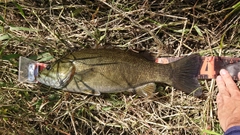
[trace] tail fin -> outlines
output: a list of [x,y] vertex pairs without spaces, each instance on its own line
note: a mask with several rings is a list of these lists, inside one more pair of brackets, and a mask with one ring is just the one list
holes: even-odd
[[188,94],[193,93],[194,96],[198,97],[202,95],[202,91],[200,88],[199,81],[198,83],[197,77],[198,73],[199,73],[202,62],[201,63],[201,58],[199,54],[193,54],[189,56],[181,59],[170,64],[173,68],[173,79],[172,77],[173,86],[178,89]]

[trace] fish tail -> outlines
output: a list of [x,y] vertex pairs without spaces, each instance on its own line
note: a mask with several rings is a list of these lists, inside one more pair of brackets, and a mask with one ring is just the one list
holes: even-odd
[[202,62],[201,63],[201,58],[199,54],[193,54],[189,56],[181,59],[172,63],[171,64],[173,70],[172,85],[176,88],[188,94],[192,94],[191,93],[195,96],[198,97],[202,95],[202,90],[197,79],[197,77],[199,73]]

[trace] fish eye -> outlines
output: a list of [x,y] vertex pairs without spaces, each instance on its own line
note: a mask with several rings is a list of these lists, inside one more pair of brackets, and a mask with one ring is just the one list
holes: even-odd
[[51,69],[51,65],[47,65],[46,68],[48,70],[50,70]]

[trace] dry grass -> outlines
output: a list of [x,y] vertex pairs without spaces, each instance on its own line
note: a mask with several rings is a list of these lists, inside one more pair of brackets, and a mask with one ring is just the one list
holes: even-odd
[[145,50],[157,56],[175,56],[197,52],[205,56],[209,55],[240,56],[239,7],[231,8],[239,1],[235,0],[209,1],[190,1],[186,0],[178,1],[171,0],[151,1],[146,0],[141,2],[131,1],[106,1],[102,0],[77,2],[71,0],[37,1],[26,0],[17,2],[0,2],[0,102],[0,134],[7,134],[120,134],[221,134],[222,132],[217,119],[215,98],[217,91],[214,80],[206,80],[201,82],[206,94],[206,99],[197,99],[190,95],[188,96],[170,87],[159,87],[157,95],[150,99],[145,99],[130,93],[106,94],[96,97],[59,91],[37,84],[24,84],[17,82],[18,62],[19,55],[34,58],[45,52],[50,52],[56,59],[69,51],[78,50],[85,47],[100,48],[123,47],[137,51]]

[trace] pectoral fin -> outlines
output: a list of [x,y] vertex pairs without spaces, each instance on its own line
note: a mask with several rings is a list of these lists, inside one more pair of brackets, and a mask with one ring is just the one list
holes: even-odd
[[155,93],[156,88],[156,84],[154,83],[149,83],[145,84],[141,86],[136,87],[135,90],[138,95],[144,97],[149,97],[153,96],[154,91]]

